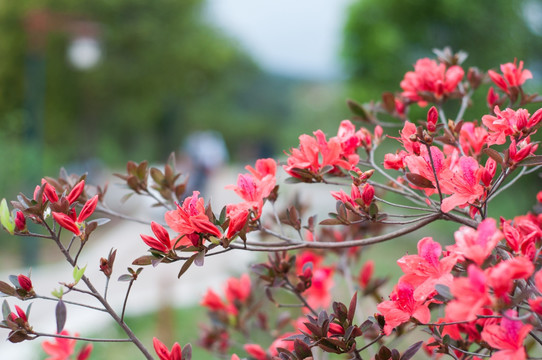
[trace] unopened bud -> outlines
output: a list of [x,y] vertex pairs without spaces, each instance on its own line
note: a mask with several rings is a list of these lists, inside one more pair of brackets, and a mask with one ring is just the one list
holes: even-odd
[[467,78],[470,85],[473,90],[477,89],[480,85],[482,83],[483,77],[481,73],[478,68],[474,67],[470,67],[467,73]]
[[28,292],[29,292],[32,290],[33,286],[31,281],[30,278],[24,275],[20,274],[17,278],[18,281],[21,288]]
[[410,134],[409,140],[413,142],[417,142],[418,139],[416,134],[412,134],[411,136]]
[[15,225],[18,231],[21,232],[26,232],[26,219],[24,215],[21,211],[17,211],[15,219]]
[[363,172],[362,177],[363,179],[367,179],[371,178],[375,171],[374,169],[370,169],[370,170]]
[[373,199],[375,194],[374,187],[369,184],[366,184],[363,190],[362,195],[362,199],[365,205],[368,206],[372,203]]

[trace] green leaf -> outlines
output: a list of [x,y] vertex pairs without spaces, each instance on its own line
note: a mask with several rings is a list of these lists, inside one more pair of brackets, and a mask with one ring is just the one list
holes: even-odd
[[51,294],[55,297],[60,299],[61,298],[62,298],[64,291],[64,290],[61,286],[58,291],[57,289],[56,291],[56,289],[51,292]]
[[73,276],[75,284],[77,284],[81,279],[85,271],[87,266],[84,267],[80,269],[78,266],[75,266],[73,272]]
[[13,218],[12,218],[8,207],[5,198],[1,200],[0,205],[0,222],[5,229],[12,235],[14,234],[15,226],[15,222]]

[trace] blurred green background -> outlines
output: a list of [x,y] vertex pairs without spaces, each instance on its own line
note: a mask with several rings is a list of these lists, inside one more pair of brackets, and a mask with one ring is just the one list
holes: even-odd
[[[297,145],[297,136],[320,128],[330,135],[334,134],[340,121],[350,116],[344,101],[348,97],[363,102],[380,98],[382,91],[400,91],[399,82],[419,57],[433,57],[432,49],[451,46],[454,51],[463,50],[470,53],[464,67],[477,66],[484,71],[519,58],[534,75],[525,88],[531,92],[540,91],[542,74],[542,0],[442,0],[349,0],[342,19],[338,68],[333,76],[295,76],[270,70],[254,57],[251,49],[215,23],[206,14],[208,3],[202,0],[99,0],[80,2],[65,0],[0,1],[0,198],[13,199],[19,191],[31,192],[43,175],[55,176],[62,165],[80,171],[122,168],[127,160],[163,162],[171,151],[178,151],[188,136],[195,131],[216,130],[224,136],[231,164],[246,164],[261,156],[281,156],[283,150]],[[539,189],[536,180],[520,184],[520,188],[533,190],[514,192],[513,198],[504,196],[495,201],[502,205],[491,215],[509,217],[525,211],[533,204],[532,194]],[[91,51],[99,51],[99,58],[95,64],[76,64],[68,55],[81,39],[91,39]],[[22,257],[12,255],[20,249],[7,235],[0,234],[0,245],[10,256],[3,261],[4,268],[22,264]],[[485,111],[485,90],[481,90],[465,116],[466,120],[476,119]],[[317,14],[319,2],[306,2]],[[298,47],[320,39],[307,37]],[[302,29],[307,17],[300,15],[298,27]],[[282,11],[288,12],[290,6],[284,1]],[[425,110],[413,111],[413,120]],[[281,24],[279,15],[276,20],[277,32]],[[276,44],[277,51],[289,51]]]

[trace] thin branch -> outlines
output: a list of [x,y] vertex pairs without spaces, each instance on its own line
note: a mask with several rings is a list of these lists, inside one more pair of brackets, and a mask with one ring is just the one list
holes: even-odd
[[[89,279],[84,274],[81,279],[86,285],[90,291],[104,307],[106,310],[115,321],[119,325],[134,344],[141,352],[147,360],[153,360],[154,358],[143,344],[121,318],[117,314],[111,306],[100,294]],[[67,261],[72,267],[76,266],[74,261],[70,254],[62,244],[59,238],[41,216],[40,218],[53,238],[55,242]]]
[[442,203],[443,198],[438,178],[431,151],[431,146],[425,143],[423,144],[425,144],[427,148],[428,154],[430,160],[431,166],[435,180],[436,185],[438,192],[440,200],[440,203]]
[[406,192],[420,201],[424,202],[425,199],[403,184],[399,183],[397,180],[392,177],[378,166],[376,164],[374,160],[374,153],[376,149],[376,147],[370,151],[369,156],[370,162],[372,167],[382,175],[399,187],[403,189]]
[[360,352],[364,350],[380,340],[380,339],[384,337],[384,334],[380,334],[380,335],[371,341],[371,342],[359,349],[356,349]]
[[[108,208],[102,206],[98,206],[96,209],[97,212],[103,213],[107,215],[113,216],[117,218],[126,220],[138,223],[147,225],[151,225],[151,222],[146,220],[136,218],[120,213],[114,211]],[[160,225],[164,226],[167,224],[161,223],[159,223]]]
[[495,197],[497,196],[505,190],[507,189],[520,179],[524,174],[525,176],[526,168],[527,167],[523,167],[517,175],[505,185],[503,186],[499,189],[495,191],[487,197],[486,202],[488,202],[490,198],[491,197]]
[[429,208],[424,208],[411,206],[394,203],[375,196],[374,198],[378,201],[388,205],[400,208],[404,208],[406,209],[423,211],[430,212],[435,212]]
[[361,239],[338,242],[306,242],[295,244],[272,246],[265,246],[263,243],[256,246],[248,246],[244,247],[234,243],[230,244],[231,247],[239,249],[245,249],[251,251],[274,251],[272,252],[307,248],[318,249],[343,248],[368,245],[387,241],[409,233],[419,229],[440,218],[446,214],[434,214],[408,227],[403,227],[395,231],[382,235]]
[[427,218],[431,218],[435,215],[434,214],[430,214],[428,215],[422,216],[415,219],[408,220],[404,221],[379,221],[378,223],[384,224],[397,225],[402,225],[414,223],[422,220]]
[[287,289],[291,291],[302,303],[314,316],[318,316],[318,314],[308,303],[304,297],[300,294],[289,280],[288,278],[285,278],[285,281],[288,286],[288,288]]
[[41,238],[48,239],[52,239],[54,238],[49,235],[40,234],[28,232],[29,233],[16,233],[17,236],[30,237]]
[[127,302],[129,295],[131,289],[134,281],[133,277],[130,281],[126,294],[123,305],[121,316],[121,321],[124,321],[125,310],[126,308]]
[[57,338],[70,339],[91,342],[102,342],[109,343],[116,342],[114,343],[123,342],[132,342],[132,340],[130,339],[108,339],[92,338],[78,337],[65,335],[55,334],[50,334],[46,333],[36,332],[33,331],[32,334],[36,335],[36,337],[50,337]]
[[[84,304],[70,301],[66,300],[63,299],[62,301],[67,304],[83,307],[98,311],[107,312],[105,309],[96,307],[94,306]],[[54,301],[58,302],[60,300],[58,298],[54,298],[45,296],[39,295],[36,294],[35,296],[31,298],[25,299],[23,300],[29,300],[33,298],[35,298],[47,300]]]

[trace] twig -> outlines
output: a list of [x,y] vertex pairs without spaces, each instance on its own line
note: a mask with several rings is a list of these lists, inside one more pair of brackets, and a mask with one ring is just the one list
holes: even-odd
[[125,310],[126,308],[127,302],[129,295],[131,289],[134,281],[133,277],[130,281],[126,294],[123,305],[121,316],[121,321],[124,321]]
[[32,334],[36,335],[36,337],[50,337],[57,338],[70,339],[91,342],[110,342],[108,343],[115,342],[132,342],[132,340],[130,339],[109,339],[91,338],[79,337],[57,334],[50,334],[46,333],[36,332],[33,331]]
[[[62,301],[67,304],[84,307],[87,308],[98,311],[107,312],[105,309],[96,307],[89,305],[84,304],[65,300],[63,299]],[[39,295],[36,294],[35,296],[31,298],[25,299],[23,300],[29,300],[33,298],[35,298],[59,302],[59,299],[45,296]]]
[[343,248],[368,245],[387,241],[417,230],[440,218],[446,214],[434,214],[413,225],[396,230],[387,234],[361,239],[338,242],[306,242],[295,244],[272,246],[265,246],[263,243],[256,246],[248,246],[244,247],[234,243],[230,244],[231,247],[241,249],[245,249],[251,251],[270,251],[275,252],[289,250],[308,248],[317,249]]

